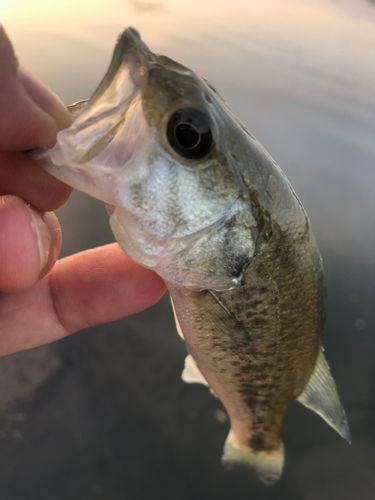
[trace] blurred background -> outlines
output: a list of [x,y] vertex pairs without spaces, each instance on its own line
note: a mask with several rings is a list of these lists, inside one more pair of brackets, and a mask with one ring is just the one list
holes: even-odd
[[[349,446],[317,416],[296,403],[290,404],[282,431],[286,452],[284,475],[275,487],[262,486],[251,471],[241,469],[225,470],[219,461],[229,425],[221,405],[203,386],[183,384],[180,378],[186,350],[175,329],[168,297],[149,310],[117,322],[86,330],[53,344],[0,359],[0,500],[164,499],[169,500],[247,498],[289,500],[375,499],[375,334],[375,195],[375,2],[367,0],[191,0],[187,2],[172,0],[0,0],[0,18],[10,35],[21,63],[53,89],[66,104],[89,97],[106,71],[117,36],[128,25],[136,27],[153,52],[165,54],[196,71],[214,84],[234,111],[282,167],[308,212],[324,261],[328,288],[327,313],[324,347],[350,422],[353,444]],[[62,256],[113,241],[103,204],[75,191],[66,205],[58,211],[64,237]]]

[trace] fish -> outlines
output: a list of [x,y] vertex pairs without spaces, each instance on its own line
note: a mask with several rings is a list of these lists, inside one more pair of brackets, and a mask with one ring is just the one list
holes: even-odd
[[90,99],[69,106],[73,120],[70,127],[59,132],[54,148],[33,150],[30,154],[43,168],[62,181],[104,202],[111,207],[110,225],[118,243],[132,260],[160,275],[166,283],[171,299],[177,330],[186,343],[188,353],[181,378],[188,383],[203,383],[222,402],[229,416],[231,427],[224,446],[222,461],[228,465],[241,464],[254,469],[262,483],[273,484],[281,477],[284,463],[284,448],[279,435],[286,409],[294,399],[317,413],[349,443],[351,439],[347,419],[322,348],[326,290],[322,260],[305,210],[282,170],[251,133],[233,113],[215,88],[184,65],[150,51],[135,29],[129,27],[119,37],[108,71]]

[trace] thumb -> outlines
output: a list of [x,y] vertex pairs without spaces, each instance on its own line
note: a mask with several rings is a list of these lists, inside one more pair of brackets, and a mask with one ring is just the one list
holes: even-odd
[[71,119],[68,111],[61,101],[45,86],[24,69],[20,69],[13,47],[3,27],[0,24],[0,151],[18,151],[30,149],[37,147],[51,147],[55,144],[57,132],[62,128],[69,126]]

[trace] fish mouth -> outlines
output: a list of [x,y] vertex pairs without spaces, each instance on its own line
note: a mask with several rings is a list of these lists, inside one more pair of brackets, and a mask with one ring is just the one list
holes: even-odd
[[77,117],[71,126],[60,134],[71,152],[71,159],[78,163],[85,163],[98,154],[110,143],[123,123],[130,108],[139,97],[147,82],[148,64],[157,58],[142,41],[138,32],[132,28],[128,28],[120,36],[114,51],[110,65],[105,75],[92,96]]
[[[157,56],[151,52],[141,39],[139,34],[134,28],[127,28],[120,36],[116,45],[110,65],[104,77],[89,100],[79,102],[67,107],[72,115],[73,121],[70,127],[59,132],[57,138],[57,143],[53,149],[40,148],[27,153],[53,175],[73,187],[108,203],[112,201],[106,192],[109,188],[103,190],[103,181],[111,179],[119,168],[118,159],[121,155],[122,168],[139,144],[144,142],[149,133],[142,112],[142,93],[147,83],[149,63],[157,61]],[[109,158],[105,148],[115,139],[118,144],[115,155]],[[94,179],[95,175],[100,177],[100,181]]]

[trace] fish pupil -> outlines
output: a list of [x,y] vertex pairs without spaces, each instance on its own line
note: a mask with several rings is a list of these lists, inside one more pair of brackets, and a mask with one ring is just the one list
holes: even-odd
[[213,146],[213,139],[211,129],[211,118],[198,109],[192,108],[185,108],[177,110],[173,113],[169,120],[167,128],[167,138],[170,145],[180,156],[189,159],[200,159],[206,156],[211,150]]
[[200,138],[200,134],[196,131],[194,127],[186,123],[183,123],[176,126],[175,131],[175,135],[178,142],[181,146],[186,149],[190,149],[195,147],[199,144]]

